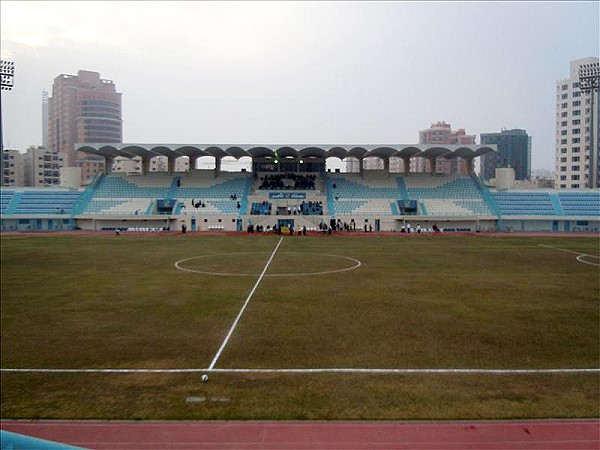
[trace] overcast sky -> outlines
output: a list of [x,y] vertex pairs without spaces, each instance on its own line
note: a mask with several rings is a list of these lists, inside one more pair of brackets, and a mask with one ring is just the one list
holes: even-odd
[[2,93],[4,146],[24,151],[29,145],[41,145],[41,91],[51,92],[53,79],[61,73],[76,74],[79,69],[97,71],[103,78],[113,80],[123,96],[123,142],[148,143],[325,143],[400,144],[418,142],[418,132],[441,120],[476,135],[508,128],[524,128],[532,137],[532,167],[554,170],[555,82],[568,76],[570,60],[599,55],[600,2],[217,2],[34,2],[1,0],[1,57],[15,62],[14,90]]

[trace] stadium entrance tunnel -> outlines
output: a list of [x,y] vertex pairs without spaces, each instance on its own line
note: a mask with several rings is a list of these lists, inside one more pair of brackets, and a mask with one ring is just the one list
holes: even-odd
[[[283,277],[320,275],[340,273],[358,269],[362,264],[359,260],[347,256],[315,253],[291,252],[278,252],[264,277]],[[175,263],[176,268],[183,271],[207,275],[228,276],[238,276],[259,277],[270,254],[269,252],[238,252],[232,253],[205,255],[182,259]]]

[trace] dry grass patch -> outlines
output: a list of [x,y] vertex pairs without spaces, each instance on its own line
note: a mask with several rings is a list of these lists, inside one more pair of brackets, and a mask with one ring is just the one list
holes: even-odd
[[[341,269],[351,264],[348,260],[318,255],[339,255],[361,260],[361,268],[347,272],[316,276],[264,277],[216,367],[225,368],[600,368],[599,267],[578,263],[575,254],[549,249],[538,244],[599,255],[597,238],[505,238],[437,236],[364,238],[333,236],[309,238],[286,237],[268,271],[283,274]],[[2,367],[97,368],[207,368],[257,278],[225,277],[179,271],[173,265],[180,259],[211,255],[189,261],[198,270],[260,273],[279,238],[272,236],[205,237],[201,236],[2,236]],[[212,375],[209,383],[202,385],[194,375],[88,375],[2,373],[2,418],[14,418],[231,419],[235,418],[288,419],[418,419],[550,417],[598,417],[598,374],[502,376],[448,375],[397,376],[333,374],[313,375]],[[184,403],[187,396],[229,397],[231,402]]]

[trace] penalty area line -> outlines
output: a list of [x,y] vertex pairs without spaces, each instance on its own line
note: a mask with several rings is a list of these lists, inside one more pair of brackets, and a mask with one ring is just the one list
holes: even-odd
[[1,368],[0,372],[15,373],[129,373],[137,374],[192,373],[254,374],[319,374],[323,373],[342,374],[390,374],[407,375],[414,374],[418,375],[429,374],[470,374],[493,375],[565,374],[588,373],[600,373],[600,368],[558,368],[536,369],[489,369],[467,368],[344,368],[283,368],[279,369],[223,368],[173,368],[169,369],[117,368],[90,368],[86,369],[62,368]]

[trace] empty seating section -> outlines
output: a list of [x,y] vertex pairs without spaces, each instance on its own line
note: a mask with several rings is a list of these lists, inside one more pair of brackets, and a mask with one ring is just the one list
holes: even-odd
[[338,198],[333,201],[333,207],[336,214],[350,214],[373,215],[394,215],[391,204],[394,203],[389,198],[379,199],[346,199]]
[[444,176],[440,175],[433,175],[426,173],[412,173],[408,174],[404,174],[403,177],[405,186],[407,189],[416,188],[438,188],[458,178],[457,175]]
[[336,214],[351,214],[355,212],[355,210],[361,207],[367,203],[367,201],[355,201],[349,200],[351,201],[341,201],[334,204]]
[[[207,207],[211,206],[217,209],[213,212],[217,214],[219,213],[230,214],[238,214],[241,212],[237,206],[238,202],[229,200],[207,200],[206,203]],[[203,208],[203,213],[211,212],[213,210],[209,209]]]
[[[484,215],[488,216],[493,215],[473,180],[469,177],[441,177],[428,174],[410,174],[398,177],[375,173],[370,175],[347,174],[331,177],[330,184],[335,202],[334,206],[336,213],[341,213],[391,215],[398,214],[395,202],[399,199],[419,201],[425,209],[417,214],[436,215]],[[344,206],[350,200],[361,200],[363,204],[350,203]]]
[[262,202],[253,202],[252,204],[251,211],[251,215],[267,215],[271,214],[272,208],[272,204],[269,202],[264,201]]
[[127,200],[104,200],[106,199],[101,200],[97,199],[98,200],[93,200],[86,206],[85,211],[89,213],[103,212],[104,211],[127,202]]
[[216,206],[212,204],[214,203],[207,201],[199,201],[195,200],[195,207],[191,202],[183,205],[181,211],[185,212],[185,214],[192,213],[197,212],[195,213],[214,215],[218,214],[223,212]]
[[337,174],[330,178],[333,196],[339,199],[398,199],[402,196],[397,183],[395,177],[366,177],[361,179],[359,174]]
[[146,198],[150,199],[162,198],[166,198],[169,190],[170,182],[170,178],[155,176],[160,174],[148,174],[148,178],[141,176],[127,176],[123,174],[110,174],[103,178],[94,193],[93,199],[104,198],[118,199],[137,198]]
[[106,199],[94,199],[90,201],[84,210],[82,214],[106,214],[129,215],[144,215],[152,202],[152,199],[146,198],[130,198],[126,199],[114,199],[110,200]]
[[559,192],[558,196],[565,215],[574,216],[600,216],[600,191],[591,191],[589,192]]
[[143,176],[139,175],[132,175],[125,177],[128,181],[140,187],[145,188],[164,188],[169,189],[173,183],[174,179],[177,175],[164,172],[150,172]]
[[[464,202],[445,199],[423,199],[421,202],[425,207],[426,214],[430,216],[459,216],[472,215],[476,213],[483,215],[489,215],[486,205],[482,202],[478,203],[474,202]],[[475,207],[480,211],[475,211],[473,207]]]
[[387,216],[392,214],[392,212],[389,199],[376,199],[366,201],[364,205],[359,206],[352,211],[353,214],[368,215],[378,215]]
[[549,192],[493,192],[491,193],[499,207],[501,215],[522,215],[526,216],[545,215],[561,215],[554,207]]
[[246,184],[249,174],[236,172],[226,173],[219,173],[218,178],[214,178],[214,171],[194,171],[180,174],[180,187],[176,190],[176,195],[179,201],[183,202],[188,212],[193,211],[190,207],[193,198],[197,202],[201,201],[205,206],[198,211],[204,214],[238,214],[242,213],[241,209],[245,196],[247,188]]
[[334,202],[334,207],[336,214],[357,214],[369,216],[376,215],[386,216],[394,214],[389,200],[385,199],[377,199],[375,200],[342,200]]
[[13,211],[14,214],[72,214],[74,206],[82,192],[77,191],[71,191],[51,190],[32,190],[23,191],[17,204]]
[[165,173],[150,173],[144,176],[120,174],[106,175],[93,192],[92,197],[83,210],[82,214],[141,215],[145,214],[153,201],[159,198],[166,198],[172,181],[172,175]]
[[328,184],[330,187],[333,199],[333,205],[336,214],[386,215],[391,215],[392,211],[390,203],[394,202],[402,196],[400,189],[395,176],[390,176],[386,174],[377,172],[371,173],[364,173],[362,178],[359,174],[350,173],[331,176]]
[[404,178],[408,199],[417,200],[423,204],[428,215],[443,216],[479,215],[492,216],[493,214],[484,199],[474,180],[470,177],[460,176],[433,176],[429,174],[419,174],[406,174]]
[[413,174],[404,177],[408,195],[410,199],[422,199],[426,198],[441,199],[482,199],[481,195],[474,182],[470,177],[458,177],[454,176],[446,177],[431,176],[430,174]]
[[1,190],[0,193],[0,213],[4,214],[5,213],[6,213],[9,206],[14,196],[15,192],[11,191]]
[[[154,213],[153,206],[156,200],[162,198],[177,198],[179,202],[186,207],[182,210],[186,212],[192,209],[191,200],[201,201],[203,206],[201,212],[205,214],[240,214],[240,203],[245,193],[247,174],[233,173],[220,173],[218,178],[214,178],[214,171],[193,171],[188,173],[171,174],[167,173],[150,173],[144,176],[119,174],[110,174],[103,179],[93,193],[93,197],[82,213],[143,215],[147,213]],[[179,179],[179,188],[175,181]],[[231,199],[235,194],[235,200]]]
[[213,184],[209,186],[195,187],[183,187],[184,185],[177,190],[177,197],[180,199],[190,199],[194,198],[211,199],[229,199],[231,195],[235,194],[237,200],[241,200],[244,194],[245,180],[242,178],[225,181],[217,181]]
[[234,193],[240,200],[244,193],[246,179],[249,175],[245,173],[219,173],[218,179],[214,177],[214,172],[206,173],[208,171],[193,171],[193,172],[181,174],[180,179],[180,186],[177,191],[178,198],[218,198],[227,199]]
[[454,201],[455,205],[465,208],[477,214],[484,215],[492,215],[488,206],[485,202],[476,200],[466,200],[462,201]]

